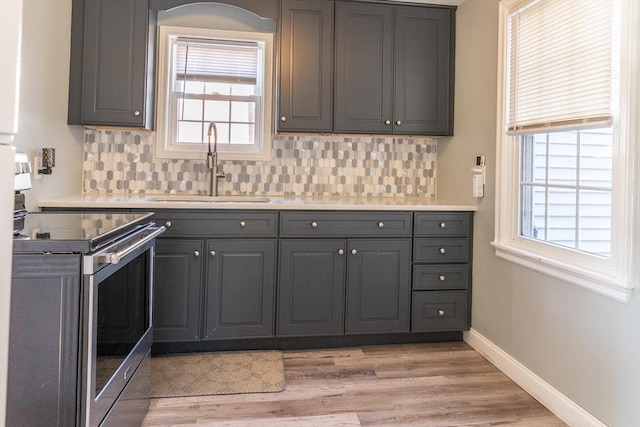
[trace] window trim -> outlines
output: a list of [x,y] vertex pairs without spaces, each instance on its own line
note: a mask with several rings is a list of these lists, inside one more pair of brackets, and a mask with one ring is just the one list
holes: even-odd
[[638,281],[638,267],[633,263],[638,253],[638,203],[639,199],[637,178],[638,170],[636,153],[640,139],[640,125],[637,119],[640,108],[638,99],[639,79],[634,77],[640,70],[639,60],[640,36],[638,31],[639,9],[635,2],[629,2],[630,10],[623,14],[628,21],[624,28],[629,34],[622,34],[623,46],[621,69],[620,113],[613,123],[618,142],[614,142],[613,162],[612,217],[612,236],[611,259],[606,259],[519,236],[519,180],[520,146],[512,136],[507,135],[505,118],[507,78],[508,26],[510,11],[526,3],[521,0],[503,0],[499,6],[498,87],[497,98],[497,144],[495,237],[492,243],[499,258],[581,287],[620,302],[628,302]]
[[259,115],[256,119],[256,127],[261,127],[260,144],[252,145],[240,145],[234,146],[218,145],[219,160],[267,161],[271,159],[272,151],[273,129],[274,49],[274,35],[271,33],[236,31],[160,25],[158,29],[158,60],[157,83],[156,120],[157,125],[156,150],[155,157],[169,159],[205,159],[207,144],[197,145],[175,144],[172,137],[174,125],[169,120],[172,111],[171,104],[172,100],[169,73],[171,59],[169,53],[170,38],[180,36],[186,37],[221,38],[228,38],[238,40],[256,41],[264,43],[264,51],[265,67],[264,67],[262,108],[257,108]]

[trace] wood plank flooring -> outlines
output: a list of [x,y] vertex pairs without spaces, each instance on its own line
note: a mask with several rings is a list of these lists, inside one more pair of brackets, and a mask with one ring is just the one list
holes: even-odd
[[143,426],[274,427],[455,426],[565,426],[561,421],[464,342],[374,346],[369,347],[283,352],[287,389],[280,393],[249,394],[158,399],[153,400]]

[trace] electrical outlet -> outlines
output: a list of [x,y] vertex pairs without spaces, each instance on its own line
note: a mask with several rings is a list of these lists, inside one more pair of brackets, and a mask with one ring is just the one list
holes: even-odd
[[483,175],[475,174],[473,176],[473,197],[480,198],[484,197],[484,182]]
[[38,156],[34,156],[33,160],[32,171],[32,179],[35,180],[40,180],[42,175],[38,172],[41,168],[42,162],[42,158]]

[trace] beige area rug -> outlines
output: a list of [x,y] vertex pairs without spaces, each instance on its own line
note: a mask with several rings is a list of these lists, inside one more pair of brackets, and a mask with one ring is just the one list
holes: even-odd
[[153,398],[250,393],[282,392],[285,388],[284,368],[281,351],[253,351],[251,352],[220,352],[176,354],[155,356],[151,357],[152,379],[151,394]]

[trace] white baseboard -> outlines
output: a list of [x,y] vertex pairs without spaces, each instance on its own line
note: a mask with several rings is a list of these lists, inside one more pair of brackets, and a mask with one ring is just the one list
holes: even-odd
[[569,426],[576,427],[606,427],[606,425],[545,381],[474,329],[464,333],[464,340],[490,362]]

